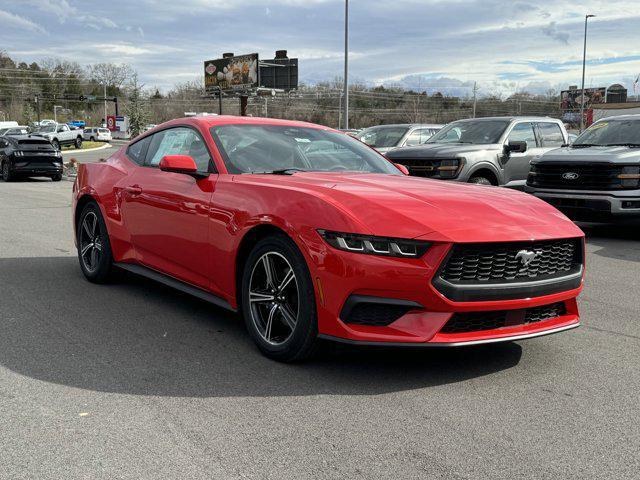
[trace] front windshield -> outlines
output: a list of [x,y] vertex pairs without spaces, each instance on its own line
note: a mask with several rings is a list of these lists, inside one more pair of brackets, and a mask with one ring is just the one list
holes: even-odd
[[334,172],[351,171],[366,173],[380,173],[401,175],[401,172],[382,156],[352,137],[340,133],[313,128],[290,126],[246,124],[211,127],[211,134],[223,157],[228,172],[233,174],[250,173],[267,173],[291,170]]
[[497,143],[510,123],[509,121],[503,120],[484,120],[470,121],[466,120],[451,123],[427,140],[427,143],[452,143],[475,144],[493,144]]
[[366,129],[359,133],[356,137],[363,142],[368,145],[375,148],[384,148],[397,146],[400,141],[410,128],[408,126],[377,126]]
[[572,146],[580,146],[595,145],[600,146],[623,145],[640,145],[640,118],[636,119],[623,119],[605,120],[597,122],[590,127],[585,131],[573,142]]

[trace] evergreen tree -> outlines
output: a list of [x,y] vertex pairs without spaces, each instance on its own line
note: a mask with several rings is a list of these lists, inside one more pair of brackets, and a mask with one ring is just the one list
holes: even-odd
[[134,138],[143,132],[145,126],[149,123],[150,117],[150,110],[147,96],[143,90],[143,86],[138,81],[137,74],[133,74],[129,87],[129,95],[125,110],[129,123],[129,127],[132,138]]

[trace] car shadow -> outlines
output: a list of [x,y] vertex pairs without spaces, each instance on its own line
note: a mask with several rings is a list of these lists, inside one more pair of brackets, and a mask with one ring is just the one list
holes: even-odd
[[582,230],[585,232],[588,244],[601,247],[591,253],[598,256],[640,263],[640,226],[602,225],[581,225]]
[[493,374],[518,365],[522,354],[521,346],[513,343],[456,349],[399,349],[354,347],[325,343],[316,357],[307,363],[288,365],[268,360],[260,354],[249,338],[239,317],[197,299],[134,275],[124,274],[112,285],[93,285],[84,279],[74,257],[0,258],[0,285],[4,285],[0,305],[0,364],[18,374],[40,380],[82,389],[127,394],[190,397],[341,395],[367,395],[435,386]]

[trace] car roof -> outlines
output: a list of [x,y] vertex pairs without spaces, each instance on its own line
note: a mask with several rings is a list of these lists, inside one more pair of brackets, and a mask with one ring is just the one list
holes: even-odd
[[477,121],[493,121],[497,120],[510,121],[552,121],[561,123],[562,121],[559,119],[547,116],[498,116],[494,117],[485,117],[462,119],[456,122]]
[[621,119],[636,120],[640,120],[640,114],[625,114],[623,115],[617,115],[605,117],[597,120],[597,122],[604,120],[616,120]]
[[298,127],[304,127],[331,130],[329,127],[301,121],[284,120],[271,118],[224,115],[209,115],[211,116],[188,117],[180,118],[157,125],[154,130],[159,127],[164,128],[171,125],[180,124],[184,124],[199,125],[205,127],[211,127],[224,125],[243,124],[266,125],[274,125]]

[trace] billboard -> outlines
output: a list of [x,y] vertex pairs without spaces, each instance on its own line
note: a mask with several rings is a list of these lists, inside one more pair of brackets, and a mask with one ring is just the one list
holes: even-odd
[[210,93],[217,91],[218,87],[224,91],[245,91],[259,87],[259,64],[258,53],[205,61],[204,66],[205,90]]
[[[561,92],[561,104],[562,118],[565,122],[576,123],[580,123],[580,110],[582,99],[582,89],[573,88]],[[606,87],[599,87],[595,88],[584,88],[584,107],[587,111],[592,105],[605,103],[606,97]]]

